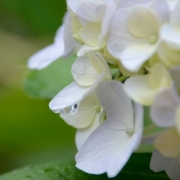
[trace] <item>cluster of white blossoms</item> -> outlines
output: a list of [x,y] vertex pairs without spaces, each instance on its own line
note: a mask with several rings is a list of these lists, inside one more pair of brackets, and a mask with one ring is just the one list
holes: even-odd
[[[32,69],[41,69],[45,67],[62,56],[65,57],[73,53],[77,53],[77,58],[74,62],[71,70],[74,81],[56,95],[49,105],[51,110],[59,114],[67,124],[77,128],[76,141],[78,152],[76,156],[76,166],[80,169],[88,173],[97,174],[106,173],[110,177],[116,176],[127,162],[133,152],[137,150],[141,142],[149,143],[154,145],[154,150],[150,164],[151,169],[156,172],[165,170],[169,177],[174,180],[180,180],[180,87],[180,0],[67,0],[67,7],[68,11],[65,16],[63,25],[58,30],[53,44],[38,52],[29,59],[28,66]],[[164,129],[155,134],[147,135],[143,124],[143,106],[150,106],[150,115],[152,119],[152,125]]]

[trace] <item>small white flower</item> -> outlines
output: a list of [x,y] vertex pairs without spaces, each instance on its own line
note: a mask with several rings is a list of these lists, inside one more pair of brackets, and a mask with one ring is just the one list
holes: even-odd
[[175,84],[169,87],[170,88],[165,88],[163,91],[158,94],[157,95],[151,108],[150,114],[151,114],[152,119],[155,124],[161,127],[171,127],[175,126],[178,131],[180,132],[180,99],[177,90],[177,86],[179,89],[180,85],[180,79],[179,81],[180,72],[180,67],[176,67],[172,69],[171,70],[170,72]]
[[179,172],[180,166],[180,134],[173,128],[171,128],[160,133],[153,143],[156,150],[153,152],[150,164],[150,168],[154,171],[157,172],[165,170],[167,174],[172,180],[179,180],[180,174],[180,170]]
[[112,177],[116,176],[126,163],[133,152],[133,151],[137,149],[141,140],[142,135],[143,123],[143,111],[141,106],[135,103],[133,108],[132,101],[128,98],[123,89],[123,85],[119,82],[115,81],[110,82],[102,82],[97,88],[97,95],[106,113],[107,119],[92,133],[79,151],[76,156],[76,167],[88,173],[95,174],[99,174],[107,172],[108,176]]
[[72,66],[72,74],[74,78],[75,82],[73,82],[57,94],[50,103],[49,105],[51,110],[56,111],[56,110],[60,110],[73,105],[74,104],[78,103],[87,96],[92,93],[99,82],[112,79],[111,78],[111,74],[108,66],[106,62],[100,54],[96,53],[88,53],[90,54],[77,58]]
[[62,111],[60,114],[61,118],[68,124],[76,128],[77,128],[76,139],[76,144],[78,149],[80,149],[91,133],[99,126],[102,121],[102,118],[104,118],[103,114],[103,109],[95,94],[96,93],[93,93],[81,101],[77,106],[78,112],[73,115],[70,113]]
[[170,19],[170,23],[166,24],[162,27],[161,34],[163,39],[169,43],[174,45],[175,46],[179,49],[180,47],[180,10],[179,12],[180,6],[180,1],[179,1],[173,10],[172,10]]
[[165,171],[171,180],[179,180],[180,174],[179,168],[180,169],[179,157],[177,158],[170,158],[163,156],[160,152],[156,151],[155,150],[152,154],[150,165],[150,168],[155,172]]
[[110,27],[111,19],[113,15],[116,11],[118,7],[118,2],[117,0],[105,1],[91,1],[85,0],[77,1],[71,0],[67,2],[69,6],[75,14],[78,17],[74,19],[76,22],[76,26],[77,24],[77,20],[78,19],[80,24],[78,32],[76,30],[76,36],[77,40],[83,44],[77,55],[82,56],[88,52],[93,50],[97,50],[101,49],[106,46],[106,44],[109,32]]
[[132,76],[128,79],[126,80],[125,85],[125,89],[127,93],[134,101],[139,103],[143,105],[152,105],[153,102],[156,95],[161,91],[166,88],[170,87],[172,84],[172,79],[167,69],[160,63],[156,63],[152,68],[150,71],[150,73],[146,75],[138,75]]
[[164,0],[155,0],[151,4],[143,5],[141,4],[137,6],[132,6],[132,8],[121,8],[117,11],[112,19],[112,26],[111,26],[109,38],[107,46],[109,51],[115,58],[119,59],[124,67],[129,70],[133,72],[137,71],[141,68],[142,64],[150,58],[157,50],[161,42],[161,38],[159,34],[161,26],[168,21],[169,17],[169,8],[167,2]]
[[177,49],[172,46],[169,44],[165,42],[162,42],[158,49],[158,52],[157,53],[160,59],[160,61],[164,63],[166,67],[170,69],[178,65],[180,65],[180,49]]

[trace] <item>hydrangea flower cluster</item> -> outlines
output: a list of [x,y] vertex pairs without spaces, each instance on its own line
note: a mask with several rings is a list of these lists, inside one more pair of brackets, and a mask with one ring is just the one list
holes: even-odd
[[[180,83],[180,0],[67,0],[67,12],[64,18],[64,23],[58,30],[53,44],[38,52],[29,59],[28,66],[32,69],[40,69],[44,68],[61,56],[66,57],[73,53],[77,52],[77,57],[72,66],[71,70],[74,81],[57,94],[52,100],[49,105],[51,110],[59,114],[67,124],[77,128],[76,141],[78,152],[76,156],[76,166],[80,169],[88,173],[97,174],[106,173],[110,177],[116,176],[121,170],[126,163],[133,152],[137,150],[141,142],[149,143],[154,145],[154,150],[150,164],[151,169],[156,172],[165,170],[170,178],[176,180],[180,180],[180,99],[179,95]],[[152,119],[152,124],[163,129],[157,133],[146,136],[143,121],[143,106],[150,106],[150,115]]]

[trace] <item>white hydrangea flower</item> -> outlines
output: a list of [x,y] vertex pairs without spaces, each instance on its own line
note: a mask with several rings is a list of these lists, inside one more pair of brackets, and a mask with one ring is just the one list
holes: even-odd
[[[89,51],[101,49],[106,46],[107,37],[109,32],[111,19],[113,15],[116,11],[118,7],[118,2],[117,0],[105,1],[91,1],[85,0],[77,1],[71,0],[67,2],[70,8],[74,13],[77,18],[74,18],[73,23],[74,24],[76,24],[76,37],[83,45],[79,51],[77,55],[82,56]],[[78,33],[77,30],[77,26],[78,28]]]
[[178,89],[180,88],[180,79],[179,81],[180,73],[180,67],[174,67],[170,72],[175,83],[175,85],[169,86],[171,87],[165,89],[157,95],[151,108],[151,110],[150,114],[154,123],[159,126],[162,127],[171,127],[175,126],[180,133],[180,99],[177,90]]
[[155,172],[165,171],[171,180],[179,180],[180,174],[179,168],[180,169],[179,157],[177,158],[170,158],[163,156],[160,152],[156,151],[154,151],[152,155],[150,164],[150,168]]
[[180,65],[180,49],[177,49],[165,42],[162,42],[161,45],[160,45],[157,53],[159,57],[161,62],[163,62],[166,67],[170,69],[178,65]]
[[134,108],[131,101],[123,90],[123,86],[120,82],[114,81],[108,82],[102,82],[97,88],[97,95],[106,113],[107,119],[92,133],[79,151],[76,156],[76,167],[88,173],[96,174],[100,174],[106,172],[110,178],[116,176],[126,163],[133,152],[133,151],[137,149],[141,140],[142,135],[143,123],[143,110],[141,106],[137,104],[134,104]]
[[167,2],[164,0],[156,0],[149,4],[145,5],[132,6],[132,8],[123,8],[118,10],[115,14],[112,20],[112,26],[111,24],[110,34],[107,46],[109,51],[115,58],[119,59],[124,67],[129,70],[133,72],[137,71],[141,68],[142,64],[150,58],[157,50],[161,42],[161,38],[159,34],[161,27],[164,23],[168,22],[169,16],[170,11]]
[[55,96],[52,100],[49,105],[51,110],[55,111],[59,111],[65,108],[73,105],[80,102],[82,100],[87,96],[92,93],[99,82],[109,80],[111,79],[111,73],[108,66],[106,62],[100,54],[96,53],[88,53],[90,54],[77,58],[72,66],[72,74],[74,78],[75,81],[66,87]]
[[171,86],[172,84],[172,79],[167,69],[160,63],[156,63],[152,68],[150,71],[150,73],[146,75],[138,75],[132,76],[128,79],[125,82],[124,86],[127,93],[134,101],[139,103],[143,105],[152,105],[153,102],[157,94],[162,91],[162,90]]
[[167,0],[167,1],[169,5],[171,10],[173,10],[176,6],[179,1],[180,0]]
[[164,131],[155,139],[154,144],[156,151],[154,151],[152,156],[150,164],[150,168],[154,171],[157,172],[165,170],[169,177],[173,180],[179,180],[180,174],[180,170],[179,172],[180,166],[180,160],[179,162],[180,156],[180,134],[173,128],[169,129]]
[[95,92],[84,99],[78,104],[76,105],[78,106],[76,111],[73,113],[72,114],[68,112],[67,113],[68,109],[66,109],[60,113],[61,118],[68,124],[76,128],[77,128],[76,139],[76,145],[78,149],[80,149],[89,136],[101,123],[104,117],[103,115],[104,115],[103,109],[100,103],[95,94]]
[[178,1],[177,5],[175,7],[172,11],[171,14],[170,21],[167,25],[166,23],[162,28],[161,33],[162,38],[169,43],[172,44],[179,49],[180,49],[180,10],[179,12],[180,6],[180,1]]
[[28,67],[31,69],[42,69],[46,67],[56,60],[62,56],[67,56],[73,52],[76,48],[78,46],[72,36],[71,25],[71,17],[68,12],[65,16],[64,24],[58,29],[55,36],[54,43],[50,45],[39,51],[30,57],[28,61]]

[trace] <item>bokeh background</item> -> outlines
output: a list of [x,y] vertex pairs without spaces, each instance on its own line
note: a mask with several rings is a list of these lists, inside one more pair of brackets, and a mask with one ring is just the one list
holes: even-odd
[[30,97],[22,90],[22,83],[29,72],[26,66],[28,58],[35,52],[53,42],[54,35],[58,27],[61,25],[63,16],[66,10],[66,4],[65,0],[0,0],[0,174],[2,174],[16,168],[19,168],[25,165],[51,161],[59,159],[66,160],[73,159],[76,151],[74,139],[75,130],[67,125],[60,119],[58,115],[51,112],[48,107],[48,102],[51,100],[38,99]]

